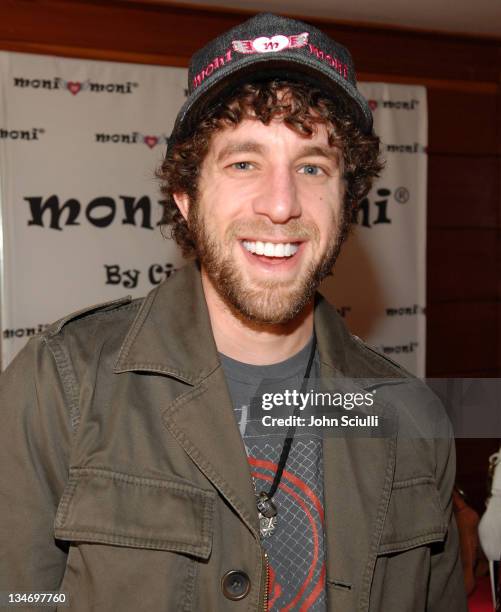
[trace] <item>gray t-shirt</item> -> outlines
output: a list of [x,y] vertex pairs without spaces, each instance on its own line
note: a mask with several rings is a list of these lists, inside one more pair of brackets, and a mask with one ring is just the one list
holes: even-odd
[[[276,530],[261,541],[268,555],[270,568],[269,610],[278,611],[286,607],[290,610],[305,609],[316,612],[325,612],[326,606],[325,587],[325,556],[324,539],[322,442],[320,438],[303,433],[297,428],[279,487],[273,499],[278,509]],[[313,339],[298,353],[285,361],[276,364],[261,366],[242,363],[220,354],[221,361],[233,402],[236,418],[245,446],[255,486],[257,492],[270,490],[282,449],[286,430],[257,428],[255,420],[264,414],[261,409],[260,399],[263,392],[280,392],[286,389],[300,389],[307,365]],[[318,351],[316,353],[309,379],[319,378],[320,369]],[[251,410],[251,401],[255,402]]]

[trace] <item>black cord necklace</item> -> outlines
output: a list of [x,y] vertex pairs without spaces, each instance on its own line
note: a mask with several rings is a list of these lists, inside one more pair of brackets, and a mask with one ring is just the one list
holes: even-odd
[[[267,537],[273,533],[276,527],[277,515],[277,507],[273,501],[273,497],[277,491],[289,454],[296,430],[295,417],[298,411],[298,405],[296,405],[293,412],[292,423],[289,428],[283,445],[278,465],[270,490],[267,492],[263,491],[256,493],[257,501],[256,501],[260,526],[260,532],[262,537]],[[308,362],[301,386],[301,393],[305,393],[307,382],[309,378],[315,354],[316,346],[316,338],[314,333]]]

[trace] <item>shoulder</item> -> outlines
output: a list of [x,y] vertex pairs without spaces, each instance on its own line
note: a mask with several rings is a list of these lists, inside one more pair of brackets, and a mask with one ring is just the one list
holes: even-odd
[[66,346],[69,352],[90,356],[101,352],[103,346],[119,348],[146,298],[132,299],[131,295],[125,297],[89,306],[67,315],[53,323],[40,334],[40,340],[50,348]]
[[132,319],[145,298],[135,299],[133,300],[131,296],[126,296],[121,298],[89,306],[69,314],[56,321],[50,325],[40,334],[42,338],[49,339],[53,338],[63,333],[77,333],[81,330],[101,324],[112,324]]
[[[439,463],[446,461],[451,449],[453,434],[449,418],[441,400],[424,380],[417,377],[402,366],[365,343],[357,336],[347,331],[347,358],[355,375],[361,384],[376,393],[378,402],[384,413],[395,417],[398,434],[399,464],[398,473],[404,466],[414,475],[414,470],[420,471],[427,463],[429,472],[434,472]],[[444,453],[441,459],[437,456]]]
[[320,294],[317,294],[315,310],[315,327],[319,344],[321,345],[326,363],[339,370],[346,376],[352,378],[386,378],[390,377],[403,378],[410,378],[414,376],[400,365],[371,347],[350,331],[346,323],[333,304]]
[[63,381],[73,380],[73,386],[78,386],[83,380],[91,380],[98,368],[103,367],[111,372],[123,342],[138,313],[145,298],[133,299],[129,295],[122,298],[86,307],[63,317],[49,326],[36,338],[41,350],[45,351],[55,363],[60,376]]
[[112,334],[121,334],[122,328],[126,331],[133,320],[137,311],[143,302],[143,298],[134,300],[129,295],[125,297],[89,306],[69,314],[50,324],[41,332],[29,339],[24,348],[20,350],[10,365],[2,375],[7,374],[14,368],[19,368],[20,363],[25,367],[30,361],[35,363],[45,356],[53,354],[55,347],[69,340],[81,338],[91,342],[92,336],[103,338]]
[[378,400],[398,421],[398,431],[400,439],[415,440],[449,439],[451,434],[450,429],[450,423],[442,401],[428,385],[426,381],[414,375],[399,364],[366,344],[356,336],[351,335],[351,341],[354,346],[351,354],[358,362],[357,366],[360,373],[360,381],[363,386],[370,388],[377,394]]
[[442,401],[427,384],[425,380],[420,379],[392,360],[373,349],[354,336],[353,340],[357,344],[361,359],[365,359],[378,374],[368,382],[377,395],[378,402],[385,406],[385,411],[394,417],[397,436],[397,458],[395,472],[395,481],[410,482],[414,479],[432,477],[440,490],[445,471],[454,471],[454,449],[453,444],[454,436],[449,418]]
[[355,355],[360,362],[361,370],[371,376],[384,378],[389,377],[412,379],[416,378],[412,373],[407,370],[400,364],[378,351],[363,341],[356,335],[350,333],[349,347],[351,351],[352,359]]

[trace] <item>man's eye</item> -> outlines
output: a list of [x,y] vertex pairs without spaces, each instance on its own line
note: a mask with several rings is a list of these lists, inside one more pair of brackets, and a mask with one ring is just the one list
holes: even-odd
[[249,162],[241,161],[232,164],[232,167],[238,170],[248,170],[252,168],[252,164]]
[[300,168],[299,172],[311,176],[318,176],[326,173],[319,166],[313,165],[305,165]]

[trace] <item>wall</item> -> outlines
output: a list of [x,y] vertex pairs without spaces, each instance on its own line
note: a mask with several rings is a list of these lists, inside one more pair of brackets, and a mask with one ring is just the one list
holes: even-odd
[[[340,23],[309,19],[351,50],[361,80],[416,83],[428,86],[430,127],[429,152],[427,330],[427,374],[438,377],[499,377],[501,370],[500,236],[501,220],[501,40]],[[142,1],[4,0],[0,5],[0,49],[88,58],[182,66],[186,66],[192,52],[222,31],[244,20],[249,15],[236,11],[194,9],[156,4],[152,1]],[[499,440],[458,440],[458,480],[480,512],[485,494],[484,474],[488,455],[498,449]]]

